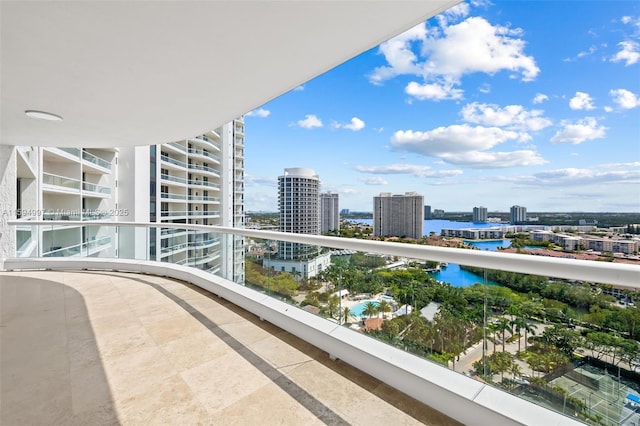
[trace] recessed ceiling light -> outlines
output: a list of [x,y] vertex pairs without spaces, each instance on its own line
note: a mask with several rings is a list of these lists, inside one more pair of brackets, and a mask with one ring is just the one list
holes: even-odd
[[26,110],[25,113],[28,117],[32,118],[37,119],[52,121],[62,121],[63,119],[61,116],[54,114],[42,111],[32,110]]

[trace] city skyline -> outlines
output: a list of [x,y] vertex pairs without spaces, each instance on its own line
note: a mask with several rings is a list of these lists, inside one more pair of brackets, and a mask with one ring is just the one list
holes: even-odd
[[[606,211],[635,212],[640,210],[640,89],[637,76],[640,69],[640,6],[634,2],[474,2],[462,4],[370,50],[247,114],[246,167],[246,211],[277,211],[277,176],[284,167],[312,167],[323,181],[321,190],[340,194],[341,208],[357,211],[373,211],[373,197],[382,192],[403,193],[411,190],[425,195],[425,204],[447,211],[471,211],[474,206],[487,206],[489,211],[508,212],[511,205],[523,205],[533,212],[560,211]],[[289,158],[295,152],[295,165]]]

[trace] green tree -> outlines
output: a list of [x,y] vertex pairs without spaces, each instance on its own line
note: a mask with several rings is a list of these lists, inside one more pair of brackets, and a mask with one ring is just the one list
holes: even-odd
[[372,302],[370,301],[366,303],[362,312],[364,315],[370,318],[378,314],[378,306]]
[[387,301],[383,300],[379,303],[378,307],[378,311],[382,313],[383,314],[383,318],[386,319],[386,314],[390,312],[391,312],[392,309],[390,304]]

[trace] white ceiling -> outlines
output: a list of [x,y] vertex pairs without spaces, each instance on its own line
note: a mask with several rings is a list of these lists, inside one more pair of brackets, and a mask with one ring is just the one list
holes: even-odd
[[[96,147],[146,145],[181,139],[203,133],[266,102],[459,2],[459,0],[415,1],[93,1],[5,1],[0,2],[1,35],[1,115],[0,144],[20,145]],[[63,122],[36,120],[25,116],[24,110],[42,110],[62,116]]]

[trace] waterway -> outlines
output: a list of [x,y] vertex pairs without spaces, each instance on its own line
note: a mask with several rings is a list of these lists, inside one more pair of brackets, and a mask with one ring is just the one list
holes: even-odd
[[[440,272],[432,273],[433,277],[439,281],[447,282],[456,287],[464,287],[472,285],[476,283],[484,283],[483,277],[461,269],[459,264],[449,263],[446,268],[441,268]],[[445,220],[424,220],[424,234],[428,235],[433,231],[436,235],[440,235],[443,228],[453,229],[468,228],[482,228],[500,226],[504,226],[508,224],[484,223],[460,222]],[[510,243],[508,238],[503,240],[475,241],[465,241],[466,244],[472,245],[482,250],[496,251],[499,247],[504,248],[509,247]],[[352,221],[358,223],[372,224],[373,219],[361,219],[357,220]],[[488,281],[488,285],[498,285],[492,281]]]

